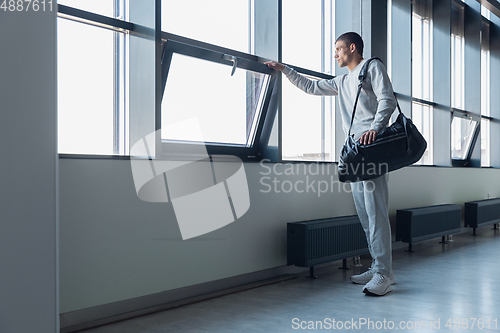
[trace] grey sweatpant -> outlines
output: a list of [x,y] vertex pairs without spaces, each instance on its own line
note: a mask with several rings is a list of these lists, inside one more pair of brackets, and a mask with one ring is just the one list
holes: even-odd
[[351,188],[356,209],[363,228],[366,234],[369,250],[372,257],[372,270],[373,270],[389,277],[392,270],[392,246],[391,231],[388,213],[388,173],[382,176],[371,180],[351,183]]

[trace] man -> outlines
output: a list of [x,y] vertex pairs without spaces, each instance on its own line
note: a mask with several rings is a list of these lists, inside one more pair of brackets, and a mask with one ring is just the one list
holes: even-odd
[[[367,238],[369,250],[372,257],[372,264],[370,269],[363,274],[351,276],[352,283],[364,284],[363,292],[368,295],[384,295],[392,290],[391,285],[395,283],[392,270],[391,230],[388,215],[388,174],[368,181],[351,183],[351,187],[356,209]],[[338,37],[335,43],[335,57],[340,68],[345,67],[349,68],[349,73],[329,80],[311,80],[299,74],[294,70],[282,64],[272,61],[264,63],[269,67],[283,72],[290,81],[296,86],[307,93],[315,95],[337,95],[345,134],[347,135],[351,119],[353,107],[357,91],[359,72],[365,62],[362,55],[364,43],[361,37],[355,32],[348,32]],[[380,61],[374,60],[369,65],[367,73],[359,99],[351,132],[362,144],[370,144],[376,137],[377,133],[387,126],[391,115],[396,107],[396,102],[391,84],[384,66]]]

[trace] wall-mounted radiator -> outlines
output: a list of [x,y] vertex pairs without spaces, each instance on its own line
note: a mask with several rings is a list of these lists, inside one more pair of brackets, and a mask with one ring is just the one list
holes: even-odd
[[461,205],[453,204],[446,204],[440,205],[407,209],[397,210],[396,223],[396,241],[400,240],[404,242],[409,243],[409,247],[408,251],[412,252],[412,243],[420,241],[435,238],[441,236],[444,244],[445,236],[460,232],[461,222]]
[[473,228],[473,234],[476,235],[476,228],[484,226],[494,224],[496,230],[496,224],[500,222],[500,198],[496,198],[494,199],[490,199],[475,201],[467,202],[465,203],[464,218],[464,226]]
[[314,265],[336,260],[357,256],[368,253],[368,247],[366,237],[357,215],[352,216],[347,216],[289,223],[287,225],[287,261],[288,265],[295,265],[301,267],[310,267],[310,276],[314,277]]

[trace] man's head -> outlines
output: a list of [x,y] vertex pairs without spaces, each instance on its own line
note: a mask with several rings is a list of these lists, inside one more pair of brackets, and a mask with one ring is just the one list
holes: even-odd
[[341,35],[336,39],[335,46],[335,57],[340,67],[348,66],[350,70],[354,62],[356,66],[362,59],[364,45],[363,41],[360,35],[354,32],[348,32]]

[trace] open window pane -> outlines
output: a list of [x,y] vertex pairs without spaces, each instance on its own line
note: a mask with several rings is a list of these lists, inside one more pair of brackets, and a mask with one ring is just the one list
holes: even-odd
[[463,160],[467,158],[476,127],[478,122],[468,117],[453,117],[452,123],[451,136],[452,154],[451,152],[452,159],[458,159]]
[[114,68],[114,42],[115,32],[63,19],[58,19],[58,144],[60,153],[89,154],[114,154],[114,131],[115,103]]
[[213,144],[222,145],[234,145],[252,147],[267,90],[270,82],[270,75],[249,70],[238,68],[231,77],[231,67],[224,64],[175,53],[174,52],[170,65],[162,103],[161,123],[163,140],[190,142],[200,142],[200,137],[196,130],[177,126],[175,125],[195,118],[200,126],[203,141]]

